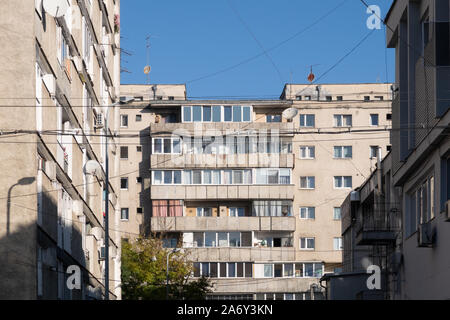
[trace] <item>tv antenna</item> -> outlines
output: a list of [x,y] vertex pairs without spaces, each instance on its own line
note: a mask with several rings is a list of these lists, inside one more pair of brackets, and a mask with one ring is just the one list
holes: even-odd
[[148,86],[150,83],[150,73],[151,69],[150,62],[150,55],[151,41],[150,41],[152,37],[155,38],[155,36],[150,34],[148,34],[146,38],[146,65],[144,68],[144,74],[146,74],[147,79],[146,81]]

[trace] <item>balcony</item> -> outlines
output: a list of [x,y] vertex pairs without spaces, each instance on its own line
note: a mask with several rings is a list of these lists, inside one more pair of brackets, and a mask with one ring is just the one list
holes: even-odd
[[189,185],[151,185],[151,199],[166,200],[170,200],[174,199],[181,200],[202,200],[206,199],[211,200],[250,200],[264,200],[268,199],[277,200],[289,200],[294,198],[295,185],[280,185],[211,185],[207,186]]
[[199,168],[207,169],[224,168],[265,168],[269,167],[288,168],[294,168],[294,153],[275,153],[271,154],[265,153],[251,153],[249,154],[197,154],[173,155],[155,154],[151,155],[150,161],[152,168],[157,169],[172,168],[184,168],[188,169]]
[[357,233],[356,236],[356,245],[385,245],[394,244],[400,229],[400,212],[397,208],[399,207],[395,205],[388,210],[384,208],[376,209],[372,206],[372,207],[363,211],[360,217],[358,217],[356,228]]
[[262,278],[258,279],[254,278],[235,278],[221,279],[213,278],[211,279],[215,286],[214,293],[235,293],[236,291],[240,293],[274,293],[278,292],[282,293],[291,292],[309,292],[313,283],[317,283],[317,279],[313,278]]
[[295,231],[296,227],[296,221],[295,217],[151,217],[151,230],[154,232],[184,232],[188,231],[192,232],[197,231],[217,231],[215,230],[225,231]]
[[[204,123],[196,122],[194,123],[161,123],[151,124],[150,127],[151,134],[165,133],[170,132],[180,135],[192,135],[201,136],[206,134],[206,133],[214,135],[221,135],[226,133],[255,130],[274,130],[283,131],[283,136],[293,136],[294,124],[293,122],[282,122],[278,123],[274,122],[270,123],[262,122],[232,122]],[[287,134],[284,132],[292,132],[291,134]]]
[[193,261],[229,262],[229,261],[238,262],[261,261],[295,261],[295,247],[217,247],[207,248],[201,247],[203,248],[187,248],[190,257]]

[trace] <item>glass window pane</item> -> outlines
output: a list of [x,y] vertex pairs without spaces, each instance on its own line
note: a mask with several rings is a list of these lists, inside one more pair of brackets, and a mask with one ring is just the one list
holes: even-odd
[[235,263],[228,263],[228,277],[236,277],[236,268]]
[[172,184],[172,171],[164,171],[164,184]]
[[180,139],[174,139],[173,142],[172,152],[177,154],[181,153],[181,148]]
[[201,275],[207,277],[209,277],[209,263],[202,263],[201,266]]
[[204,235],[204,233],[200,232],[194,232],[194,247],[203,247],[204,245],[203,239]]
[[315,116],[313,115],[307,115],[306,121],[307,120],[306,126],[310,127],[314,127],[315,125]]
[[196,171],[192,171],[193,175],[193,184],[201,184],[201,171],[199,170],[194,170]]
[[207,170],[203,171],[203,184],[210,184],[212,183],[212,179],[211,172],[210,170]]
[[233,184],[242,184],[243,182],[243,173],[240,169],[239,171],[233,171]]
[[303,264],[299,263],[301,264],[295,264],[295,277],[303,277]]
[[236,262],[237,272],[237,277],[244,277],[244,266],[242,262],[238,262],[237,264]]
[[279,171],[277,170],[268,170],[268,183],[271,184],[278,184],[279,182]]
[[274,267],[274,277],[282,277],[282,275],[283,265],[281,264],[275,264]]
[[218,235],[218,241],[219,247],[227,247],[228,245],[228,234],[225,232],[219,232]]
[[284,264],[284,275],[282,276],[287,277],[292,277],[293,275],[293,264]]
[[194,273],[194,277],[200,277],[200,263],[196,262],[193,265]]
[[245,263],[245,277],[250,278],[252,277],[252,263]]
[[218,276],[218,269],[217,265],[219,264],[216,263],[210,263],[210,277],[213,278],[217,278]]
[[220,263],[220,277],[224,278],[227,277],[227,263]]
[[336,220],[340,220],[341,218],[341,208],[339,207],[335,207],[334,210],[334,219]]
[[221,184],[220,174],[220,170],[214,170],[213,173],[213,181],[212,183],[216,185]]
[[317,277],[321,277],[323,273],[323,271],[322,273],[323,268],[321,263],[315,263],[314,266],[314,276]]
[[168,139],[164,139],[164,153],[169,154],[171,153],[171,140],[170,138]]
[[212,208],[203,208],[203,216],[206,217],[212,217]]
[[309,185],[308,187],[314,189],[315,187],[315,177],[308,177],[308,181]]
[[192,121],[191,114],[191,108],[190,106],[186,106],[184,107],[183,108],[183,112],[184,122],[190,122]]
[[213,106],[213,122],[221,122],[221,106]]
[[250,121],[250,107],[243,107],[243,121]]
[[307,241],[307,248],[312,249],[314,249],[315,245],[315,239],[313,238],[308,238]]
[[348,176],[344,177],[344,187],[347,188],[351,188],[352,186],[352,178],[351,176]]
[[241,110],[241,106],[233,106],[233,122],[241,122],[242,118]]
[[181,184],[181,171],[177,170],[179,171],[174,171],[174,184]]
[[264,277],[272,277],[272,269],[273,265],[271,264],[265,264],[264,267]]
[[203,214],[203,208],[199,207],[196,209],[197,215],[197,217],[201,217]]
[[224,121],[231,121],[232,119],[232,108],[229,106],[225,106],[224,109]]
[[186,171],[184,171],[184,184],[192,184],[192,171],[188,170]]
[[214,232],[205,232],[205,247],[216,247],[216,233]]
[[352,158],[352,146],[348,146],[344,147],[344,157],[347,158]]
[[201,122],[202,120],[202,110],[201,106],[194,106],[192,107],[193,111],[193,121],[196,122]]
[[229,245],[232,247],[239,247],[241,246],[240,239],[240,232],[230,232],[229,235]]
[[159,139],[154,139],[154,153],[162,153],[162,139],[161,139],[157,138]]
[[210,122],[211,120],[211,107],[209,106],[203,106],[203,122]]
[[337,158],[341,158],[342,156],[342,148],[339,146],[335,146],[334,149],[334,157]]
[[314,275],[314,267],[312,263],[306,263],[305,265],[304,263],[305,269],[305,276],[308,277],[313,277]]
[[158,170],[156,171],[154,171],[153,177],[154,175],[154,180],[153,184],[161,184],[162,182],[162,171]]
[[224,184],[226,184],[227,185],[232,183],[232,171],[230,170],[225,170],[223,171],[224,177]]

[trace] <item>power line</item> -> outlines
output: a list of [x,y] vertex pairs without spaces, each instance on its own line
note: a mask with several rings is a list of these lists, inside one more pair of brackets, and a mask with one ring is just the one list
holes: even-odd
[[271,47],[263,52],[256,55],[248,58],[238,63],[220,70],[185,82],[186,84],[191,83],[205,79],[228,71],[236,68],[242,65],[252,61],[277,48],[297,37],[311,28],[326,18],[347,2],[347,0],[344,0],[325,14],[306,27],[294,34],[290,37],[286,39]]

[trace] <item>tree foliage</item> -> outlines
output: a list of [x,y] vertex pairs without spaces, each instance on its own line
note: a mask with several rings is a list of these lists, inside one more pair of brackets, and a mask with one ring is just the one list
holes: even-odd
[[[161,239],[152,238],[138,238],[133,243],[123,242],[122,245],[121,273],[122,283],[122,295],[123,299],[134,300],[162,300],[166,298],[166,261],[167,255],[172,249],[163,248]],[[193,269],[192,263],[188,262],[188,254],[185,252],[175,252],[170,254],[169,263],[169,299],[184,300],[200,300],[205,299],[206,295],[211,292],[212,286],[209,279],[203,278],[192,280],[191,276]]]

